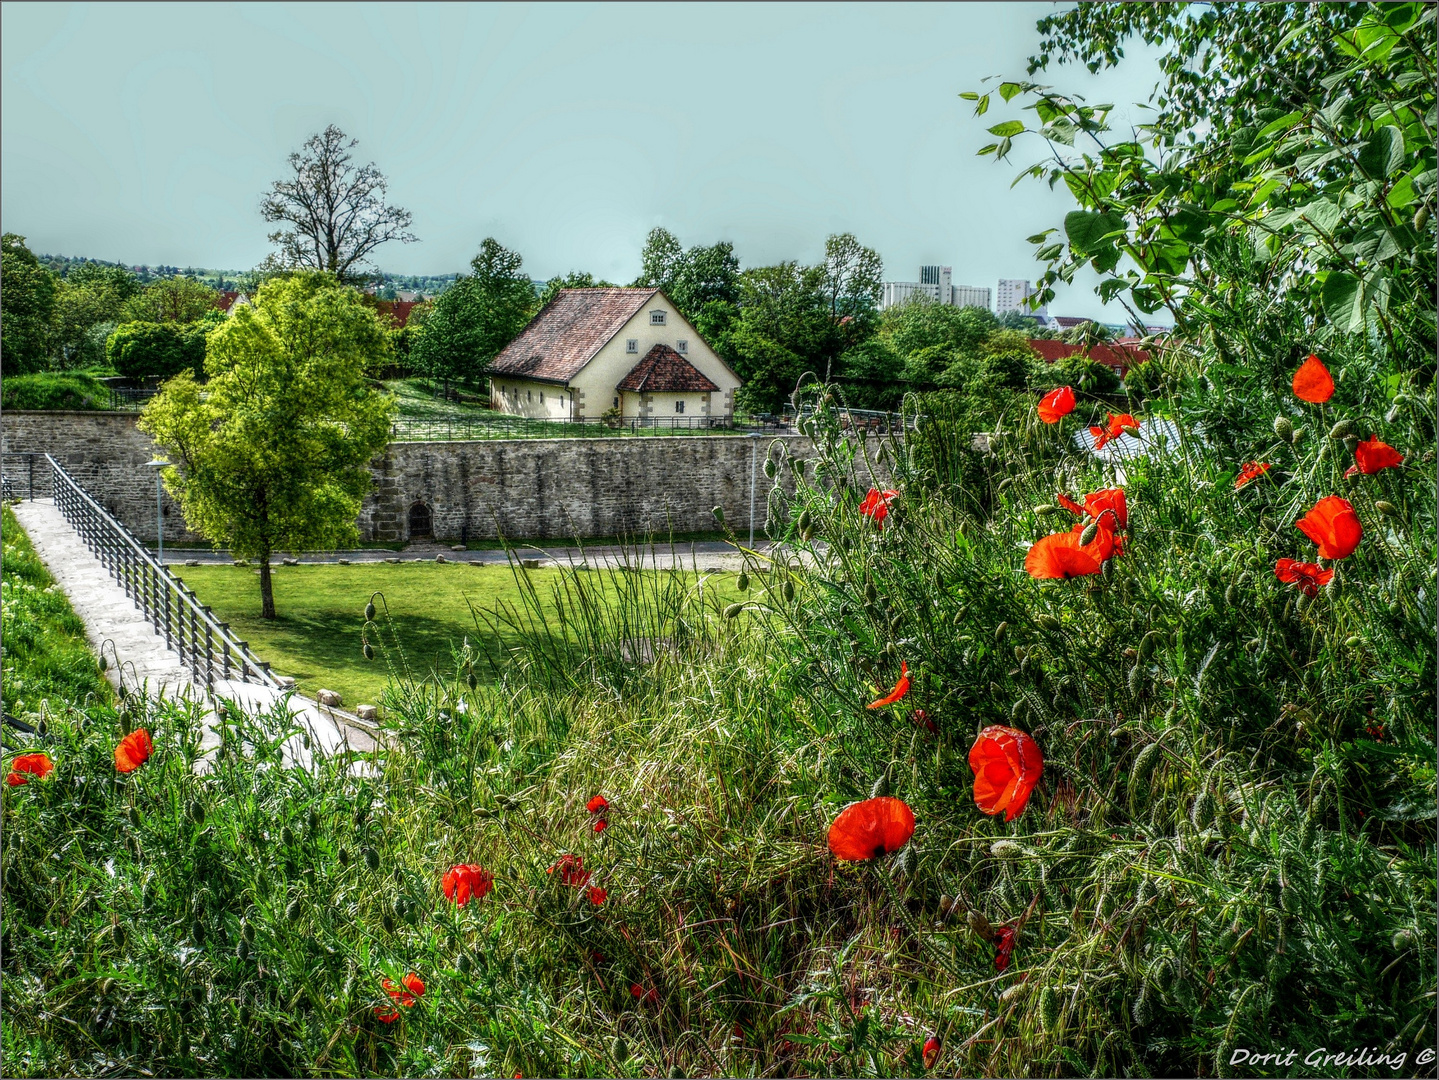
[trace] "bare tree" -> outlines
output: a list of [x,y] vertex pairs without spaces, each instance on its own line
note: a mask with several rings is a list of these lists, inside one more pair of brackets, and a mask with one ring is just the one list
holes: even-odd
[[333,125],[306,141],[301,151],[288,156],[293,178],[276,181],[262,203],[262,213],[267,223],[283,222],[293,227],[270,234],[269,239],[279,247],[278,260],[287,266],[327,270],[349,283],[363,278],[371,251],[391,239],[410,244],[418,238],[408,231],[413,216],[406,209],[385,205],[388,180],[373,163],[356,167],[349,151],[358,144]]

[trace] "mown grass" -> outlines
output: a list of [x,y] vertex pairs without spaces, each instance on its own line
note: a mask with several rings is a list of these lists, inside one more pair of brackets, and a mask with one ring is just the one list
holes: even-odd
[[[279,673],[294,677],[300,690],[311,694],[322,688],[337,690],[348,704],[379,703],[394,672],[383,660],[367,661],[362,654],[363,612],[373,593],[382,593],[396,634],[415,677],[434,673],[445,680],[455,676],[453,652],[467,640],[472,643],[486,678],[522,640],[519,632],[503,620],[496,624],[485,617],[498,609],[520,605],[527,581],[540,596],[548,596],[562,578],[554,569],[527,570],[510,565],[479,566],[457,563],[407,562],[398,564],[378,563],[277,566],[272,569],[278,618],[262,620],[256,568],[223,566],[186,567],[179,571],[187,586]],[[734,574],[685,574],[684,581],[704,583],[730,601],[735,598]],[[616,575],[597,570],[592,575],[601,592],[613,599],[618,588]]]
[[[446,400],[438,395],[438,384],[427,378],[413,377],[386,381],[385,388],[396,397],[397,408],[397,418],[404,420],[436,420],[477,418],[496,418],[506,415],[478,404]],[[473,395],[479,392],[473,389],[462,388],[466,394]]]
[[[1424,1073],[1416,1053],[1435,1044],[1434,493],[1425,474],[1434,442],[1432,375],[1392,374],[1359,343],[1333,343],[1342,391],[1328,407],[1300,406],[1254,373],[1228,386],[1200,355],[1177,356],[1140,420],[1164,413],[1190,433],[1183,452],[1127,464],[1128,545],[1102,575],[1041,584],[1022,571],[1026,543],[1071,523],[1048,509],[1058,489],[1076,495],[1115,483],[1114,470],[1076,452],[1070,435],[1095,402],[1054,430],[1032,421],[1032,400],[999,417],[994,456],[974,452],[969,429],[935,422],[902,444],[856,441],[822,408],[796,498],[771,493],[772,530],[793,540],[803,515],[816,531],[811,565],[754,578],[741,611],[676,575],[560,574],[485,621],[512,645],[493,667],[475,639],[452,655],[453,676],[428,677],[390,592],[361,632],[395,676],[386,697],[388,744],[361,777],[342,759],[305,774],[277,768],[278,721],[237,715],[208,774],[194,775],[195,717],[169,705],[94,710],[55,726],[53,778],[4,792],[4,1072],[17,1075],[150,1072],[161,1075],[922,1075],[924,1038],[940,1039],[933,1075],[1229,1075],[1235,1048],[1298,1048],[1297,1059],[1260,1075],[1372,1075],[1373,1067],[1305,1061],[1313,1049],[1376,1047],[1405,1061],[1385,1074]],[[966,754],[979,728],[996,723],[1024,728],[1044,749],[1044,777],[1023,815],[1008,824],[977,811]],[[1291,522],[1322,494],[1353,499],[1366,537],[1312,601],[1274,578],[1273,560],[1313,554]],[[919,827],[904,850],[869,864],[835,863],[824,838],[843,804],[886,790],[912,805]],[[1411,456],[1406,468],[1347,482],[1343,442],[1325,432],[1353,417]],[[876,453],[890,463],[900,495],[881,530],[856,511]],[[459,910],[442,897],[440,875],[461,861],[493,871],[495,892]],[[155,733],[156,755],[130,778],[115,778],[109,756],[123,728],[143,722]],[[390,1026],[381,979],[423,977],[426,992]],[[582,855],[604,902],[546,872],[562,854]],[[904,659],[914,686],[897,708],[865,708]],[[1010,967],[999,971],[986,927],[1021,922]],[[1263,482],[1235,491],[1237,464],[1258,456],[1276,463]],[[1268,430],[1275,410],[1303,421],[1308,440],[1278,442]],[[610,799],[609,828],[597,834],[585,802],[597,793]]]
[[74,613],[64,593],[55,584],[8,505],[0,509],[0,540],[4,543],[0,561],[0,644],[5,652],[0,677],[0,698],[7,713],[42,713],[54,705],[57,711],[73,703],[111,700],[112,691],[86,641],[84,624]]

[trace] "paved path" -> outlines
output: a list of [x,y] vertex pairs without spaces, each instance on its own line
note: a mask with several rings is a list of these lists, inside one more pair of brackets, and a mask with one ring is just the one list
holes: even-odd
[[[201,683],[192,682],[190,672],[85,544],[49,499],[19,502],[11,507],[38,554],[84,624],[92,647],[111,661],[106,674],[117,687],[122,678],[128,687],[142,690],[151,698],[185,699],[205,702],[208,717],[213,719],[212,700]],[[296,694],[283,694],[264,684],[216,680],[214,697],[230,699],[248,712],[267,711],[282,701],[311,736],[311,748],[297,737],[285,746],[287,764],[309,765],[312,749],[329,754],[345,747],[366,752],[376,746],[371,734],[342,714]],[[202,745],[207,753],[220,742],[209,722]]]
[[[514,559],[537,561],[542,568],[586,564],[595,569],[640,564],[647,568],[673,568],[736,572],[744,567],[744,557],[734,545],[723,541],[697,541],[672,544],[657,542],[653,545],[608,545],[591,547],[522,545],[511,549]],[[503,549],[455,550],[449,545],[434,543],[412,543],[400,552],[384,549],[367,549],[322,553],[275,553],[271,562],[294,556],[300,564],[331,564],[344,560],[352,563],[395,561],[401,562],[434,561],[438,555],[447,561],[491,565],[505,565],[511,557]],[[233,561],[230,553],[221,550],[173,548],[166,547],[165,565],[200,564],[227,564]],[[756,538],[754,550],[764,556],[773,547],[770,541]]]

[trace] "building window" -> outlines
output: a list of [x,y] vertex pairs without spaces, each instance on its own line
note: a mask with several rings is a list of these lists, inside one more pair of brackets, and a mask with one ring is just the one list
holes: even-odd
[[527,394],[526,401],[530,403],[533,399],[533,391],[527,390],[526,394]]
[[620,399],[617,395],[613,400],[613,407],[617,409],[620,407]]
[[684,414],[685,400],[681,399],[675,402],[675,412],[678,414]]
[[638,343],[637,339],[628,339],[626,345],[626,352],[632,354],[638,352]]
[[545,400],[543,391],[541,391],[539,395],[539,402],[543,405]]
[[650,321],[651,325],[665,325],[666,319],[666,313],[662,310],[650,311]]
[[688,344],[687,340],[679,340],[677,343],[677,351],[682,354],[687,353]]

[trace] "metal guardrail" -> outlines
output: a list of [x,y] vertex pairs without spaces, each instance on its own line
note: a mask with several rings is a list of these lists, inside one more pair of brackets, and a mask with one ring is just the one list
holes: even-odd
[[52,491],[56,507],[165,640],[168,648],[176,649],[183,663],[188,663],[194,680],[212,690],[217,679],[257,682],[279,690],[282,686],[267,662],[260,661],[241,640],[230,633],[229,624],[219,621],[183,582],[155,559],[149,551],[70,476],[55,459],[46,453],[52,474]]
[[159,393],[158,389],[113,387],[108,387],[109,395],[109,409],[116,411],[140,411],[154,397]]
[[406,419],[394,421],[391,436],[398,441],[446,441],[530,437],[567,438],[589,436],[647,436],[788,431],[791,426],[778,418],[748,420],[728,417],[653,417],[606,420],[599,417],[545,419],[507,416],[503,417],[450,417],[432,420]]

